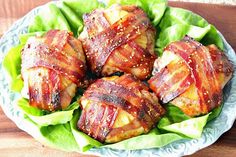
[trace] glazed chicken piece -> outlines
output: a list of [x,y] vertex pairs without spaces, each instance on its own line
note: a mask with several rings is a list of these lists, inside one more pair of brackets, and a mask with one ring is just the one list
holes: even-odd
[[85,28],[80,36],[87,59],[91,70],[99,76],[107,76],[112,74],[116,72],[121,72],[130,73],[134,75],[138,78],[142,80],[146,79],[151,73],[153,66],[154,61],[156,57],[154,53],[155,35],[155,29],[151,24],[149,19],[142,9],[136,6],[128,6],[114,5],[109,8],[105,10],[103,9],[97,9],[89,14],[85,14],[83,17]]
[[102,142],[111,143],[117,142],[126,139],[145,133],[149,132],[151,128],[153,128],[157,122],[164,113],[165,112],[161,105],[159,104],[158,99],[154,94],[149,92],[147,86],[140,81],[136,79],[130,74],[126,74],[120,77],[116,76],[110,77],[106,77],[98,80],[94,83],[89,86],[80,100],[82,111],[80,118],[77,125],[79,129],[89,135],[98,140]]
[[170,44],[166,47],[162,56],[156,60],[154,64],[153,77],[148,81],[151,89],[153,90],[163,103],[170,103],[178,107],[186,114],[190,116],[195,116],[208,113],[213,109],[219,106],[222,102],[222,90],[225,85],[230,79],[232,75],[233,69],[232,65],[222,51],[221,51],[214,45],[204,46],[198,42],[187,36],[183,40],[174,42]]
[[85,57],[82,48],[81,42],[77,39],[73,37],[72,33],[66,31],[52,30],[42,37],[33,37],[28,40],[21,54],[22,59],[21,72],[25,87],[28,91],[30,105],[44,110],[53,111],[66,108],[70,104],[72,97],[74,97],[76,91],[76,87],[80,84],[85,74],[86,67],[85,62]]

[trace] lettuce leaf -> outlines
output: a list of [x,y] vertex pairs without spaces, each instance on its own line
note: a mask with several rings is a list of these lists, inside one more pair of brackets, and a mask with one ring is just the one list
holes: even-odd
[[77,124],[80,114],[80,112],[78,111],[76,111],[73,116],[73,118],[70,122],[71,129],[75,139],[77,143],[80,150],[80,151],[84,151],[83,152],[88,150],[93,147],[97,147],[97,148],[103,145],[103,144],[96,140],[92,138],[86,134],[82,132],[77,129]]
[[159,125],[161,125],[163,119],[164,120],[166,117],[168,120],[169,124],[176,123],[178,123],[186,120],[191,119],[191,117],[187,115],[179,108],[169,103],[170,104],[168,104],[165,106],[166,112],[165,116],[159,121]]
[[203,28],[207,26],[208,26],[208,22],[200,16],[188,10],[187,10],[180,8],[171,7],[167,7],[166,11],[163,18],[162,19],[160,25],[161,28],[166,28],[172,26],[176,24],[190,24],[194,26],[197,26]]
[[[61,124],[65,123],[71,120],[73,115],[74,110],[78,108],[80,104],[76,103],[76,102],[68,106],[68,109],[62,111],[58,111],[51,113],[47,112],[31,106],[29,105],[29,101],[23,98],[18,101],[18,107],[30,118],[38,125],[43,126]],[[5,57],[3,61],[3,65],[5,69],[8,73],[11,81],[10,80],[11,89],[12,91],[20,93],[24,85],[24,83],[21,77],[21,51],[23,47],[29,38],[33,36],[40,36],[44,34],[46,32],[40,31],[42,32],[35,32],[19,35],[20,43],[19,45],[10,49],[10,50]]]
[[206,125],[209,114],[207,114],[207,115],[199,117],[193,118],[177,123],[171,124],[172,125],[161,126],[162,123],[159,123],[158,127],[161,129],[172,132],[178,133],[186,136],[192,138],[197,138],[201,137],[202,131],[203,131],[203,127]]
[[64,0],[59,2],[58,1],[57,5],[52,3],[45,5],[29,24],[28,31],[29,33],[34,32],[43,31],[47,31],[52,29],[56,29],[72,31],[76,37],[82,31],[83,27],[82,15],[91,11],[96,8],[103,6],[102,4],[95,0],[85,0],[87,1],[79,0]]
[[3,64],[3,66],[8,73],[11,80],[10,82],[14,82],[15,78],[16,80],[21,71],[21,51],[23,47],[23,45],[18,45],[16,46],[11,48],[5,57],[2,64]]
[[22,79],[21,75],[19,75],[12,81],[11,85],[11,89],[12,91],[20,93],[24,85],[24,83]]
[[164,14],[158,27],[159,32],[156,43],[156,50],[158,54],[158,55],[162,55],[164,47],[165,47],[170,43],[175,41],[180,40],[186,35],[188,35],[192,37],[196,40],[204,44],[205,45],[214,44],[218,46],[219,48],[223,50],[223,42],[220,36],[217,32],[215,27],[208,23],[205,19],[198,15],[190,11],[184,9],[171,7],[167,7],[165,14]]
[[111,6],[113,4],[120,3],[118,4],[127,5],[136,5],[142,8],[148,15],[148,16],[151,20],[155,27],[158,23],[159,23],[164,13],[167,6],[167,1],[165,0],[148,0],[150,1],[144,0],[105,0],[105,4],[106,2],[107,6]]
[[82,132],[80,132],[77,128],[77,123],[80,115],[78,111],[76,111],[74,115],[72,120],[70,122],[72,132],[78,145],[80,150],[84,152],[88,150],[93,147],[104,147],[117,149],[132,150],[142,149],[155,148],[159,148],[168,144],[174,141],[186,138],[182,136],[174,133],[170,133],[160,134],[160,133],[157,128],[154,129],[149,133],[145,135],[142,135],[125,140],[114,144],[107,144],[105,145],[92,138],[86,134]]
[[177,107],[171,104],[168,104],[166,107],[167,112],[165,116],[159,121],[158,126],[159,129],[164,130],[170,132],[177,133],[181,135],[183,135],[190,138],[197,138],[201,137],[204,127],[208,121],[209,121],[217,117],[220,113],[221,109],[223,105],[219,106],[221,107],[216,108],[211,112],[203,116],[196,117],[192,118],[186,115]]
[[64,124],[50,125],[42,127],[40,127],[40,132],[42,136],[40,140],[43,140],[45,144],[46,144],[55,148],[67,151],[78,151],[78,146],[71,131],[70,125],[69,122]]
[[13,83],[15,79],[19,79],[19,76],[21,72],[21,51],[23,48],[29,37],[37,35],[38,36],[42,35],[45,32],[33,32],[35,33],[30,33],[19,35],[20,44],[14,47],[12,47],[6,55],[4,59],[2,65],[3,63],[4,68],[8,73]]
[[25,114],[22,118],[22,125],[25,125],[24,130],[26,131],[37,140],[41,142],[41,143],[50,147],[60,149],[66,151],[78,151],[78,147],[76,142],[71,132],[70,125],[69,123],[55,125],[43,126],[44,127],[39,126],[34,122],[26,115]]
[[222,39],[218,33],[216,28],[212,25],[211,26],[210,24],[211,28],[207,34],[202,38],[200,42],[205,45],[215,44],[216,45],[222,50],[224,50],[224,45]]
[[43,6],[43,10],[42,8],[39,13],[35,17],[32,22],[30,22],[28,30],[29,33],[34,32],[43,31],[47,31],[53,29],[58,29],[71,31],[71,29],[66,19],[58,7],[54,4],[50,3],[50,4]]
[[200,40],[210,31],[211,27],[211,25],[209,25],[203,28],[191,25],[185,24],[176,24],[172,26],[167,28],[160,32],[159,37],[156,42],[156,46],[160,49],[158,49],[158,54],[162,54],[163,48],[173,41],[177,41],[181,39],[186,35],[188,35],[194,38],[194,39],[199,41]]
[[70,7],[69,8],[65,2],[62,2],[60,6],[61,11],[66,18],[70,26],[72,31],[73,31],[76,36],[78,34],[82,31],[83,27],[83,23],[81,17],[80,19],[78,15],[77,17],[77,15]]
[[20,44],[22,45],[26,45],[25,44],[30,37],[38,36],[39,37],[44,35],[45,33],[45,31],[37,31],[39,32],[34,32],[30,33],[22,34],[19,35]]
[[[145,10],[157,30],[156,50],[161,55],[165,46],[171,42],[181,39],[187,34],[206,45],[211,44],[216,44],[219,48],[223,49],[223,43],[215,27],[210,24],[200,16],[184,9],[175,8],[171,7],[167,7],[167,0],[152,0],[148,1],[144,0],[106,0],[106,6],[95,0],[64,0],[57,3],[57,5],[51,3],[44,6],[36,17],[30,22],[28,30],[29,33],[19,36],[21,43],[11,49],[4,59],[3,64],[11,79],[11,89],[16,92],[20,92],[23,86],[23,82],[20,75],[21,63],[20,53],[28,38],[35,35],[41,35],[51,29],[59,29],[73,31],[75,36],[79,35],[83,28],[82,15],[91,11],[96,8],[105,7],[109,6],[115,3],[126,4],[136,4]],[[219,115],[222,107],[217,108],[207,115],[192,118],[186,115],[178,108],[172,105],[167,105],[167,114],[162,118],[154,129],[150,133],[132,138],[113,144],[103,144],[95,140],[77,129],[77,122],[79,118],[81,110],[76,102],[72,104],[64,111],[58,111],[51,113],[30,106],[27,99],[20,99],[18,103],[18,107],[24,114],[24,125],[30,126],[28,132],[41,142],[52,147],[68,151],[86,151],[93,147],[107,147],[115,149],[122,149],[129,150],[153,148],[158,148],[166,145],[174,141],[182,139],[196,138],[200,137],[206,123]]]
[[3,61],[3,66],[9,76],[10,88],[12,91],[20,93],[24,85],[23,81],[21,77],[21,52],[23,48],[29,37],[36,36],[34,35],[40,36],[44,34],[46,32],[35,32],[31,33],[23,34],[19,35],[20,44],[16,46],[11,48],[5,57]]
[[41,110],[35,107],[33,107],[29,105],[29,101],[26,99],[20,99],[18,102],[18,107],[33,121],[38,125],[41,126],[46,126],[50,125],[63,124],[71,120],[73,115],[74,110],[79,108],[79,104],[76,102],[72,103],[69,107],[68,109],[61,111],[56,111],[51,113],[43,110]]
[[98,2],[100,1],[94,0],[63,0],[63,2],[75,12],[79,18],[82,18],[83,14],[88,13],[97,8],[99,8],[104,7],[103,3]]
[[209,116],[207,120],[208,122],[214,119],[220,115],[218,114],[220,114],[223,107],[223,102],[220,106],[212,110],[210,115]]
[[170,133],[160,134],[158,130],[158,129],[155,128],[149,133],[145,135],[142,135],[125,140],[117,143],[113,144],[104,145],[103,147],[106,147],[115,149],[130,150],[146,149],[153,148],[159,148],[164,146],[170,143],[181,139],[185,139],[186,138],[182,136],[175,133]]

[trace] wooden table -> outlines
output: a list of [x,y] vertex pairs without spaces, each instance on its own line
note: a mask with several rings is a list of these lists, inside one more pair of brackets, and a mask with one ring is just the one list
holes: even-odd
[[[46,147],[39,143],[26,133],[17,128],[16,125],[5,116],[1,108],[0,109],[0,155],[5,157],[10,156],[22,156],[26,157],[37,156],[49,156],[47,157],[55,156],[59,157],[64,156],[72,157],[77,156],[87,156],[76,153],[70,153],[64,152]],[[208,4],[192,3],[174,2],[170,2],[169,5],[185,8],[191,10],[199,14],[205,18],[211,23],[215,25],[222,33],[233,47],[236,50],[236,6],[224,6]],[[16,0],[0,0],[0,34],[3,34],[12,23],[19,18],[27,13],[28,11],[37,6],[43,4],[50,0]],[[197,152],[190,156],[197,157],[203,157],[201,156],[210,157],[223,157],[232,157],[236,156],[236,124],[234,124],[230,131],[229,131],[222,136],[220,138],[216,143],[208,147]]]

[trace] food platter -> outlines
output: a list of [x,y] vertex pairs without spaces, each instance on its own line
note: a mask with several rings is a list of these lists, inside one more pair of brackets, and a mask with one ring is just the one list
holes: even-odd
[[[188,140],[182,140],[174,142],[168,145],[158,149],[132,150],[133,151],[121,150],[117,150],[106,148],[91,149],[88,153],[104,155],[124,156],[128,155],[137,156],[149,155],[158,156],[179,156],[191,154],[213,143],[225,132],[231,128],[236,117],[234,113],[236,112],[236,108],[234,104],[236,101],[236,79],[234,74],[233,77],[227,85],[224,90],[224,104],[223,109],[221,113],[217,118],[212,121],[208,123],[203,132],[202,137],[198,139]],[[34,127],[29,123],[23,119],[23,115],[17,109],[15,102],[18,99],[19,95],[14,93],[10,91],[9,86],[9,79],[1,64],[0,66],[1,74],[0,79],[1,83],[0,85],[1,93],[0,97],[1,99],[0,103],[6,115],[12,120],[16,123],[19,128],[27,132],[35,138],[38,139],[39,135],[34,131]],[[28,24],[43,6],[33,10],[21,19],[14,24],[9,30],[1,39],[0,43],[1,61],[10,48],[15,45],[19,44],[18,34],[27,33]],[[227,56],[235,66],[236,64],[236,58],[234,50],[231,47],[226,41],[222,35],[221,36],[223,40]]]

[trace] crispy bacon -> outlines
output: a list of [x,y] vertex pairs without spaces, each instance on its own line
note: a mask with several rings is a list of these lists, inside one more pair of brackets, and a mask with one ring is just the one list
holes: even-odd
[[222,90],[225,85],[230,79],[232,75],[233,69],[233,64],[230,62],[228,60],[224,53],[225,52],[220,51],[215,45],[209,45],[207,47],[210,53],[212,61],[213,61],[213,66],[215,70],[217,79],[221,85],[222,88]]
[[52,111],[59,109],[64,109],[69,105],[72,98],[75,93],[76,87],[84,77],[86,68],[85,59],[80,41],[74,38],[71,33],[66,32],[68,31],[50,30],[52,31],[47,32],[45,36],[41,37],[34,37],[29,39],[26,45],[22,51],[22,67],[21,71],[25,84],[28,85],[30,101],[30,105],[37,107],[41,109]]
[[[190,85],[193,81],[188,65],[185,62],[181,61],[181,58],[175,55],[170,52],[166,52],[163,56],[157,59],[154,65],[154,76],[148,81],[150,85],[150,87],[164,103],[166,103],[185,91]],[[157,65],[160,63],[166,63],[167,65],[162,67],[158,67],[162,65]],[[171,60],[171,54],[173,60]]]
[[[116,5],[106,10],[96,10],[89,14],[85,14],[83,17],[85,25],[85,29],[80,38],[81,38],[88,62],[92,71],[98,75],[106,76],[119,71],[133,74],[137,77],[141,79],[146,79],[150,75],[152,68],[153,63],[156,57],[154,54],[154,45],[155,31],[146,15],[140,8],[133,6],[118,6]],[[114,13],[119,14],[123,13],[124,15],[116,17],[115,15],[113,16]],[[84,34],[87,34],[87,37],[83,37]]]
[[[174,42],[168,45],[165,49],[164,53],[162,57],[156,60],[155,65],[154,71],[154,75],[149,81],[150,87],[164,103],[170,102],[175,105],[179,107],[187,114],[191,116],[208,113],[210,111],[221,104],[222,100],[222,89],[227,81],[228,81],[232,72],[232,65],[222,53],[214,46],[210,46],[206,47],[190,38],[191,37],[186,36],[183,40]],[[167,63],[164,63],[164,60],[168,60]],[[218,69],[221,67],[221,70]]]
[[[120,77],[115,76],[108,78],[103,78],[98,80],[94,83],[86,90],[83,96],[80,100],[83,110],[80,118],[78,122],[78,128],[89,135],[98,140],[102,142],[107,142],[111,143],[116,142],[144,133],[148,132],[156,123],[164,113],[164,109],[159,105],[157,97],[153,94],[148,91],[149,88],[129,74],[126,74]],[[119,135],[123,132],[123,136]]]

